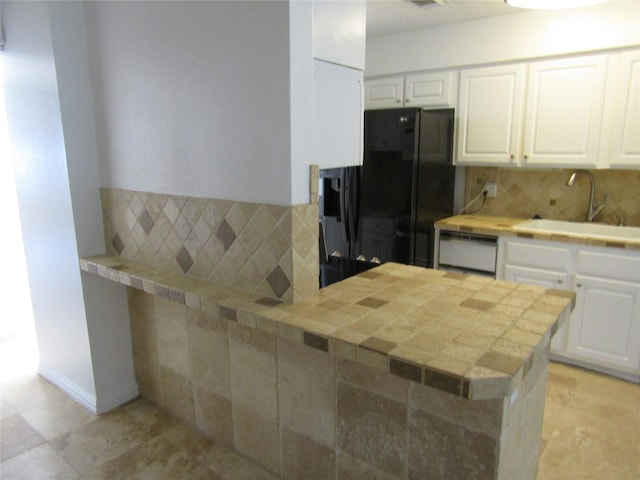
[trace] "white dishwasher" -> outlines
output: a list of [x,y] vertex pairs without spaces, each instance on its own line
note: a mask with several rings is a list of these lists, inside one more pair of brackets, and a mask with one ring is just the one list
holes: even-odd
[[439,235],[437,261],[437,269],[486,276],[495,278],[496,272],[498,236],[485,235],[455,231],[440,230]]

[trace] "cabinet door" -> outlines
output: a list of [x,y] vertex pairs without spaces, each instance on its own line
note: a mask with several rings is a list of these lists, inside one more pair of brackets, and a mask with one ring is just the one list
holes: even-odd
[[465,70],[460,73],[460,82],[458,108],[459,118],[456,164],[514,164],[520,149],[525,72],[525,64],[512,65]]
[[314,161],[322,168],[331,168],[362,165],[363,121],[362,94],[362,72],[349,68],[321,61],[314,60],[314,124],[313,147]]
[[611,153],[609,157],[609,166],[614,167],[621,167],[626,168],[631,167],[640,168],[640,51],[622,53],[617,60],[620,62],[620,68],[613,80],[615,87],[612,91],[613,96],[611,100],[612,108],[611,121],[612,121],[609,138],[611,143]]
[[[566,273],[516,266],[507,264],[504,268],[504,280],[519,283],[563,290],[567,289],[568,281],[568,274]],[[561,353],[565,351],[566,340],[569,321],[566,321],[557,331],[553,337],[551,343],[551,350],[557,353]]]
[[366,110],[389,108],[397,108],[402,106],[404,80],[402,76],[371,80],[364,81],[365,97],[364,105]]
[[454,92],[454,72],[438,72],[434,73],[425,73],[408,75],[405,77],[404,94],[404,106],[411,107],[439,107],[454,106],[453,96]]
[[581,166],[596,167],[603,109],[606,66],[606,55],[530,63],[529,68],[525,122],[525,128],[522,159],[523,165]]
[[637,371],[640,367],[640,286],[630,283],[576,275],[576,308],[572,313],[567,346],[568,352],[571,356],[614,368]]

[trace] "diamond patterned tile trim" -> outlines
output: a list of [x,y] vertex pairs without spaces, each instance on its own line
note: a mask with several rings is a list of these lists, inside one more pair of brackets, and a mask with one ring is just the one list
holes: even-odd
[[[178,273],[183,273],[271,297],[275,289],[283,294],[279,299],[285,301],[307,298],[317,292],[317,249],[314,245],[317,237],[317,221],[311,222],[310,217],[317,218],[317,205],[284,206],[231,201],[219,199],[190,197],[113,189],[101,189],[106,250],[127,259]],[[273,273],[270,283],[266,278]]]
[[[572,170],[568,169],[558,170],[528,170],[488,167],[466,167],[465,205],[480,192],[485,182],[495,182],[498,188],[496,197],[487,199],[486,204],[479,213],[488,216],[528,218],[537,214],[548,219],[582,221],[585,217],[589,192],[589,183],[584,176],[576,181],[573,188],[566,186],[566,182]],[[590,170],[594,177],[596,185],[595,196],[596,204],[602,203],[605,192],[608,196],[604,208],[596,220],[616,224],[619,217],[624,218],[628,226],[640,226],[640,170]],[[481,201],[468,208],[471,213],[480,207]]]
[[280,299],[288,290],[292,286],[289,280],[278,264],[272,271],[267,278],[267,281],[275,294]]
[[292,233],[293,287],[294,301],[307,298],[316,294],[318,290],[319,255],[318,250],[318,204],[295,205],[292,209],[291,222]]
[[113,247],[118,255],[121,255],[124,249],[125,245],[119,234],[116,232],[113,238],[111,243]]
[[236,235],[226,219],[222,221],[215,233],[216,237],[220,240],[224,247],[225,251],[229,250],[236,238]]
[[146,235],[150,235],[149,234],[153,228],[155,222],[154,222],[146,208],[145,208],[138,219],[138,221],[143,229]]
[[190,270],[193,265],[193,260],[187,249],[184,247],[182,247],[176,258],[177,261],[184,274]]

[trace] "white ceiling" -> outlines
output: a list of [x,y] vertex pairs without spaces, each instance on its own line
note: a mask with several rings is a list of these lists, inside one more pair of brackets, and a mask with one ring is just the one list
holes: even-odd
[[407,0],[367,0],[367,37],[372,38],[431,27],[439,25],[462,22],[479,18],[521,12],[522,9],[506,5],[503,0],[441,0],[443,4],[433,3],[421,8]]

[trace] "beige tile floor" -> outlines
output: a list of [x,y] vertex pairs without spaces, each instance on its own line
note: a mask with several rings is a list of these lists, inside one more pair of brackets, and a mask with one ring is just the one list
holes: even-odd
[[540,458],[538,480],[640,480],[640,385],[627,382],[589,371],[552,362],[549,369],[544,417],[542,452]]
[[[158,410],[155,406],[143,400],[137,400],[100,417],[93,416],[48,382],[31,372],[22,377],[3,377],[0,387],[1,451],[0,476],[1,480],[24,479],[128,480],[133,479],[220,479],[247,480],[270,479],[274,478],[232,452],[203,437],[190,427]],[[637,480],[640,476],[640,386],[561,364],[551,364],[549,377],[539,480]]]
[[93,416],[44,379],[34,374],[16,383],[2,386],[0,393],[1,449],[0,478],[4,480],[17,479],[73,479],[84,480],[177,479],[246,480],[275,478],[234,453],[203,437],[193,429],[164,413],[145,400],[138,399],[100,417]]

